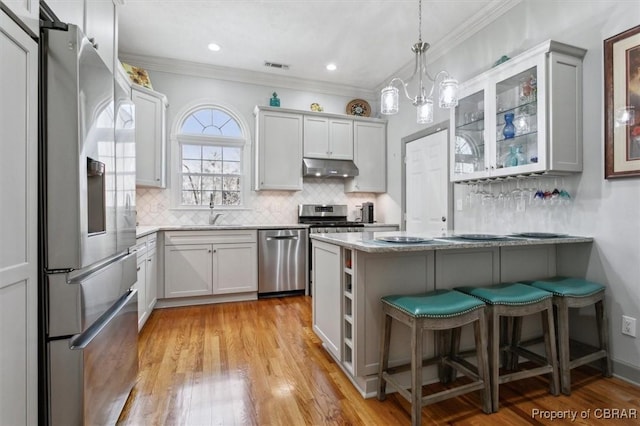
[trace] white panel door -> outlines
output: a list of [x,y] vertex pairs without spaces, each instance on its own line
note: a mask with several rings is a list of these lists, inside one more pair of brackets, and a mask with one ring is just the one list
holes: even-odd
[[37,261],[37,97],[38,45],[4,13],[0,11],[0,343],[0,420],[0,425],[36,425],[38,418],[37,389],[37,288],[38,284]]
[[250,243],[248,244],[226,244],[213,246],[214,255],[213,276],[213,294],[221,294],[245,292],[257,292],[257,243]]
[[449,219],[448,215],[450,199],[447,165],[447,129],[407,143],[406,148],[406,230],[410,232],[420,232],[438,234],[449,229]]
[[208,295],[212,294],[212,267],[213,251],[210,244],[201,244],[187,245],[165,246],[165,297],[169,298]]

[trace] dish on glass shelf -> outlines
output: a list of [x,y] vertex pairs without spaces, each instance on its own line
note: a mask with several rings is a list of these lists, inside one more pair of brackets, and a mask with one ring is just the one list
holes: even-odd
[[502,239],[505,237],[501,235],[491,234],[459,234],[455,236],[458,238],[469,240],[477,240],[482,241],[493,240]]
[[555,238],[564,237],[568,235],[569,234],[564,234],[545,232],[523,232],[514,234],[516,236],[530,238]]
[[410,244],[424,243],[432,241],[432,239],[427,239],[419,237],[405,236],[385,236],[381,237],[377,237],[376,240],[380,241],[393,243]]

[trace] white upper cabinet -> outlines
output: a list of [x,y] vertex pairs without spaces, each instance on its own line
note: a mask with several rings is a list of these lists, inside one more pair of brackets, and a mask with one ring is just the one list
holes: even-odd
[[60,21],[78,26],[83,32],[94,44],[99,54],[111,71],[113,71],[117,55],[117,45],[116,28],[117,22],[116,15],[117,11],[116,6],[112,0],[46,0],[47,4],[55,14]]
[[354,121],[353,125],[354,131],[354,161],[359,170],[359,175],[345,180],[345,192],[370,192],[379,193],[386,192],[386,122]]
[[292,190],[297,191],[302,190],[302,173],[303,119],[302,114],[286,113],[256,106],[255,112],[256,122],[254,188],[256,190]]
[[132,99],[135,105],[135,129],[136,151],[136,185],[142,186],[166,188],[166,112],[168,105],[167,98],[162,94],[138,85],[132,84]]
[[339,119],[313,115],[304,115],[304,157],[315,158],[353,160],[353,120]]
[[496,67],[461,85],[459,105],[451,112],[450,171],[452,181],[461,181],[538,173],[557,173],[578,172],[582,171],[582,59],[587,51],[583,49],[552,41],[548,41]]
[[31,30],[36,37],[39,33],[39,1],[35,0],[0,0],[0,3],[5,6]]
[[116,7],[113,1],[97,0],[86,0],[85,5],[85,14],[84,31],[86,35],[94,44],[99,54],[112,72],[114,68],[114,58],[117,58],[116,33]]

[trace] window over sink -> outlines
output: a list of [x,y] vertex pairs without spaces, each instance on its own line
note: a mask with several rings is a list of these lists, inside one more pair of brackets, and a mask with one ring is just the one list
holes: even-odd
[[236,114],[221,106],[209,104],[196,106],[183,115],[176,128],[176,171],[174,175],[177,180],[173,187],[175,205],[179,208],[190,208],[209,207],[211,202],[217,207],[236,208],[243,206],[243,189],[245,185],[246,174],[243,169],[249,164],[245,158],[248,147],[243,124]]

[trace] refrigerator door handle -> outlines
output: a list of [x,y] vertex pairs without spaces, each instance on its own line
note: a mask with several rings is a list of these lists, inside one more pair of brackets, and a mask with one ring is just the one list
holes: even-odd
[[71,343],[70,349],[75,350],[84,350],[91,342],[120,312],[137,294],[138,290],[134,289],[125,294],[107,311],[93,324],[86,330],[73,339]]

